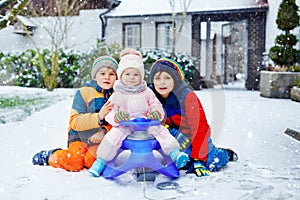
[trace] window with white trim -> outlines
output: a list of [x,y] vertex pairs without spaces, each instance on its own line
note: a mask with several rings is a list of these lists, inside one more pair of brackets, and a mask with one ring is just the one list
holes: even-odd
[[125,24],[123,25],[124,37],[124,44],[125,48],[132,48],[137,49],[141,47],[141,25],[139,24]]
[[157,48],[162,49],[166,49],[170,50],[172,46],[172,24],[170,23],[157,23]]

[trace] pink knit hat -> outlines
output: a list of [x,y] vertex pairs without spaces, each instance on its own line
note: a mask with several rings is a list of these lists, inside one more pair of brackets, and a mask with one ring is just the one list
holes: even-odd
[[121,78],[121,76],[125,69],[132,68],[139,70],[143,81],[144,79],[144,66],[141,53],[140,52],[133,49],[126,49],[122,51],[120,55],[120,59],[119,66],[117,70],[117,74],[119,79]]

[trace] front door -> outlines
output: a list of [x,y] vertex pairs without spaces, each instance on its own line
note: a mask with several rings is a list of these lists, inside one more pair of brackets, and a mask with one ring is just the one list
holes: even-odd
[[247,32],[247,24],[245,20],[241,21],[227,23],[222,25],[222,66],[224,77],[223,76],[224,84],[235,83],[241,83],[243,88],[245,85],[245,81],[247,78],[247,62],[248,58],[247,51],[248,53],[247,44],[248,44],[247,37],[248,39]]

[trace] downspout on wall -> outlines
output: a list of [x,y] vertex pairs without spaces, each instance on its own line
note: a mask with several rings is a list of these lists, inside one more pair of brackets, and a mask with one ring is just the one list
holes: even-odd
[[101,33],[101,42],[104,42],[106,40],[105,35],[107,23],[107,19],[104,15],[108,13],[119,5],[122,2],[119,0],[107,0],[107,1],[109,4],[108,9],[104,12],[99,15],[99,17],[101,21],[102,26]]

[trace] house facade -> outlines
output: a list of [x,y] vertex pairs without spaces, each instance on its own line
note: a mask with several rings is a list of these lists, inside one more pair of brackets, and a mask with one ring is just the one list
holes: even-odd
[[[274,44],[275,38],[280,32],[275,21],[281,0],[272,1],[262,0],[232,0],[228,1],[214,0],[207,1],[201,0],[192,0],[187,9],[187,17],[180,37],[176,45],[176,51],[181,51],[190,54],[196,58],[196,66],[205,80],[226,84],[237,79],[244,79],[245,83],[244,87],[249,90],[257,90],[259,86],[259,73],[263,65],[263,54],[269,50]],[[129,47],[145,49],[151,48],[168,49],[172,48],[172,9],[168,1],[162,0],[143,1],[135,0],[123,0],[119,6],[105,16],[107,21],[107,26],[105,32],[105,39],[107,43],[117,43],[121,44],[125,47]],[[175,0],[175,6],[173,10],[177,14],[175,26],[180,26],[181,16],[184,10],[182,3],[184,1]],[[300,28],[293,31],[300,41]],[[300,45],[298,42],[298,49]]]
[[[268,51],[274,44],[275,38],[280,32],[275,21],[281,0],[272,1],[262,0],[212,0],[208,2],[204,0],[191,0],[191,4],[187,8],[187,16],[181,33],[176,44],[176,50],[192,55],[196,60],[196,66],[205,80],[215,83],[227,84],[237,79],[243,79],[245,83],[244,87],[250,90],[258,90],[259,74],[263,64],[263,53]],[[129,47],[145,49],[172,49],[172,11],[176,13],[175,28],[179,28],[181,22],[183,10],[182,0],[174,0],[176,6],[172,9],[168,0],[107,0],[114,5],[113,9],[83,10],[76,16],[69,17],[72,25],[67,31],[65,43],[61,43],[61,47],[70,50],[77,50],[86,52],[96,45],[98,38],[109,44],[117,43],[125,47]],[[50,27],[56,17],[38,17],[24,20],[33,31],[31,36],[16,34],[16,27],[10,26],[0,31],[0,50],[5,52],[22,51],[35,48],[34,43],[41,49],[52,47],[44,27]],[[300,41],[300,27],[293,31]],[[299,41],[296,48],[300,49]]]
[[[201,1],[192,1],[187,8],[187,17],[179,39],[176,45],[176,51],[181,51],[190,54],[196,58],[196,66],[205,80],[220,83],[227,83],[237,78],[245,78],[245,87],[249,90],[254,90],[258,89],[259,83],[259,72],[261,67],[262,53],[266,51],[265,47],[266,39],[266,23],[269,6],[268,1],[246,0],[239,0],[223,1],[219,0]],[[146,1],[132,0],[123,0],[119,6],[106,15],[107,25],[105,32],[105,38],[107,43],[117,43],[121,44],[125,47],[129,47],[145,49],[151,48],[168,49],[172,49],[172,11],[169,1],[159,0]],[[177,13],[175,26],[180,26],[181,15],[184,10],[183,5],[178,2],[184,2],[175,0],[175,6],[172,10]]]

